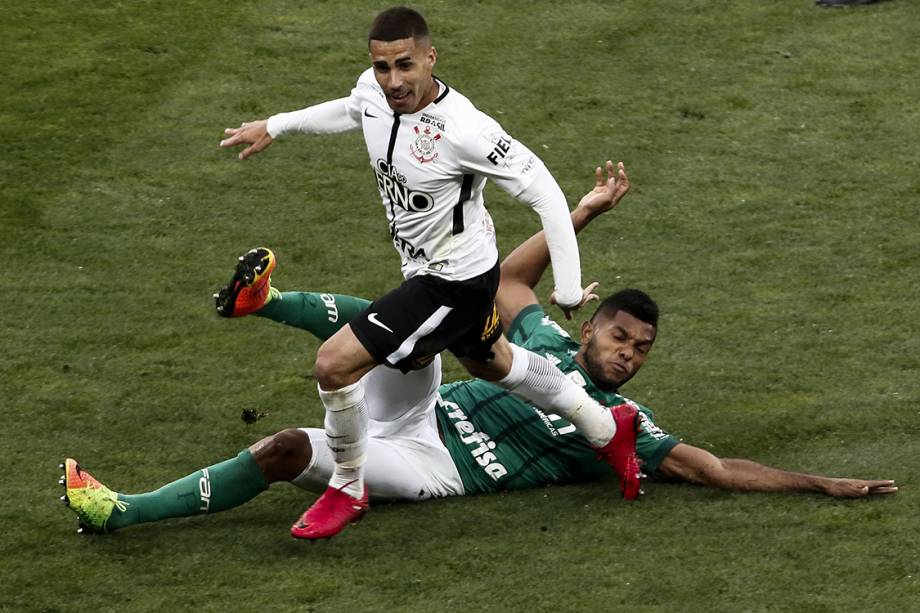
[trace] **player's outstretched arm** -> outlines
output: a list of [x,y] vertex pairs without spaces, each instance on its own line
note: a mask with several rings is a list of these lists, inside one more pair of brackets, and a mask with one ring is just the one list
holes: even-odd
[[277,114],[267,119],[241,123],[240,128],[227,128],[224,132],[228,137],[219,142],[221,147],[228,148],[244,145],[249,145],[238,155],[239,159],[243,160],[266,149],[273,143],[274,139],[286,134],[298,133],[311,134],[330,134],[354,130],[360,127],[360,113],[352,98],[342,98],[322,103],[296,111]]
[[659,472],[667,476],[706,486],[739,491],[776,492],[813,492],[835,497],[853,498],[879,494],[892,494],[898,490],[893,480],[868,480],[830,477],[779,470],[746,459],[722,459],[705,450],[685,444],[679,444],[672,449],[660,465]]
[[227,128],[223,131],[227,137],[219,142],[221,148],[230,148],[245,144],[249,145],[238,154],[239,160],[244,160],[249,157],[264,150],[272,144],[273,140],[267,129],[268,120],[258,120],[256,121],[242,123],[239,128]]
[[[501,317],[506,323],[510,323],[524,307],[538,303],[537,297],[533,290],[550,264],[550,256],[544,232],[540,231],[524,242],[502,261],[501,282],[496,300]],[[596,217],[615,208],[628,191],[630,186],[623,162],[614,165],[609,159],[606,163],[606,174],[600,166],[595,169],[595,187],[582,198],[578,205],[571,213],[571,220],[576,234],[582,230]],[[592,293],[598,283],[593,283],[586,288],[583,303],[596,296]]]

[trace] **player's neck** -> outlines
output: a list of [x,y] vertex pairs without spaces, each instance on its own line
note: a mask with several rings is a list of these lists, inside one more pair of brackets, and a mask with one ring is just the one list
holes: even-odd
[[432,76],[431,82],[424,96],[417,107],[412,113],[417,113],[423,109],[436,99],[440,91],[440,86],[437,80]]

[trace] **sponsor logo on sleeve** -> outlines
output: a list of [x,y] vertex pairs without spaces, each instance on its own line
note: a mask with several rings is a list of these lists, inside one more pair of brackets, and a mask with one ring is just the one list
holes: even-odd
[[640,411],[638,414],[639,418],[639,425],[640,429],[645,431],[651,437],[659,440],[662,439],[667,438],[668,434],[650,420],[647,415]]
[[494,145],[493,149],[485,158],[495,166],[499,166],[501,162],[505,162],[511,149],[512,143],[511,137],[503,133],[497,133],[492,135],[489,139]]
[[560,326],[548,316],[544,316],[541,321],[541,325],[544,326],[550,327],[556,331],[557,333],[565,338],[570,338],[570,335]]

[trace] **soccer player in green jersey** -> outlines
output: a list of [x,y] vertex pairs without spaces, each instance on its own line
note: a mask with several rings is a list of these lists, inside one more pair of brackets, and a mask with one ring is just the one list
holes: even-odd
[[[609,469],[571,423],[554,414],[548,414],[486,381],[472,380],[440,385],[440,358],[423,368],[406,374],[380,366],[367,375],[370,422],[368,485],[371,498],[407,501],[583,481],[609,474]],[[581,327],[579,340],[574,340],[543,311],[533,290],[549,263],[549,254],[542,232],[527,240],[503,261],[500,287],[496,299],[509,340],[543,356],[605,406],[627,403],[639,408],[637,450],[645,472],[719,488],[752,491],[815,492],[837,497],[859,497],[897,492],[894,481],[835,478],[778,470],[748,460],[720,458],[707,451],[681,442],[655,425],[651,411],[617,392],[643,365],[656,338],[658,309],[654,301],[641,290],[627,289],[609,296]],[[325,489],[334,461],[322,428],[291,428],[261,440],[233,458],[214,464],[148,493],[129,495],[109,490],[71,458],[64,462],[65,503],[78,515],[82,527],[98,532],[174,517],[212,513],[240,506],[276,482],[286,481],[318,493]],[[255,249],[241,259],[231,284],[237,284],[236,308],[328,338],[369,304],[360,298],[320,293],[280,292],[268,282],[276,261],[269,249]],[[583,230],[595,217],[614,208],[630,187],[624,168],[607,162],[606,178],[598,167],[595,188],[584,196],[571,215],[576,232]]]

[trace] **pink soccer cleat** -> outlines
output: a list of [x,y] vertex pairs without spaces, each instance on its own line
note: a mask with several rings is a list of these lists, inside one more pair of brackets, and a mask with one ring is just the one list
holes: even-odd
[[619,477],[621,491],[625,500],[636,500],[640,493],[640,483],[641,473],[636,450],[636,438],[638,427],[638,411],[635,406],[625,403],[610,408],[617,426],[616,434],[605,446],[596,450],[598,457],[608,463]]
[[357,523],[369,509],[367,487],[359,500],[343,492],[341,488],[334,488],[330,486],[291,528],[291,533],[294,538],[303,539],[328,539],[342,531],[350,523]]

